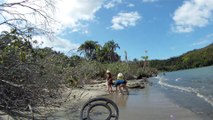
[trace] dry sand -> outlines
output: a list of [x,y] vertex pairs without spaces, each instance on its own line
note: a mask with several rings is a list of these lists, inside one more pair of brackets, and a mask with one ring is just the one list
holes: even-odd
[[[82,88],[77,88],[73,89],[65,87],[63,87],[63,93],[62,98],[56,100],[64,103],[59,107],[50,107],[46,108],[42,107],[35,108],[33,109],[38,109],[42,114],[43,115],[38,115],[34,114],[34,117],[35,115],[37,119],[45,119],[43,120],[49,119],[68,120],[79,120],[79,112],[83,104],[83,103],[92,98],[102,95],[106,94],[106,87],[105,83],[101,82],[103,83],[92,84],[90,85],[86,85]],[[15,120],[10,116],[8,115],[4,112],[0,111],[0,120]],[[20,118],[20,120],[25,120],[25,118]],[[26,114],[30,115],[33,113],[27,113]],[[28,120],[27,117],[26,120]],[[48,117],[43,117],[46,116]]]

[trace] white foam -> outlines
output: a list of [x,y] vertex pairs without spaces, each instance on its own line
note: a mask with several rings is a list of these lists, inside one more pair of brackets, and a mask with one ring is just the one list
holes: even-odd
[[176,83],[177,82],[182,79],[180,78],[175,79]]
[[159,77],[159,81],[158,82],[160,85],[172,88],[179,89],[179,90],[187,92],[196,94],[197,96],[203,99],[207,102],[213,106],[213,100],[212,100],[205,96],[201,94],[200,94],[198,90],[190,87],[183,87],[172,85],[169,84],[164,82],[166,80],[168,80],[162,77]]
[[199,93],[197,93],[197,96],[204,99],[205,101],[209,103],[213,106],[213,101],[211,100],[209,99],[211,98],[208,98],[203,95]]

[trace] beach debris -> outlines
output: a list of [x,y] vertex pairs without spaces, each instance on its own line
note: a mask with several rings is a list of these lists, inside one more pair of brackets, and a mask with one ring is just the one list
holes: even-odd
[[128,82],[128,88],[133,89],[134,88],[138,88],[142,89],[146,87],[145,86],[144,82],[138,81],[134,81],[136,82]]

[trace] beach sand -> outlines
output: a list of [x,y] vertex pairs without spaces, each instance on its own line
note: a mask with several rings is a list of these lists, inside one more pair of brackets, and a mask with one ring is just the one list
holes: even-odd
[[[102,82],[102,83],[87,85],[86,85],[82,88],[73,88],[75,89],[64,87],[63,85],[63,90],[62,97],[56,100],[57,101],[61,101],[59,102],[63,103],[60,107],[56,107],[50,106],[46,107],[40,106],[42,107],[33,108],[39,110],[40,114],[34,114],[34,116],[36,119],[43,120],[79,120],[80,111],[83,105],[86,101],[90,99],[101,95],[104,95],[108,92],[104,91],[106,90],[105,83]],[[15,120],[10,116],[5,113],[6,112],[1,111],[0,112],[0,120]],[[17,119],[24,120],[28,120],[28,118],[24,118],[22,117]],[[31,115],[33,113],[26,113],[27,115]]]
[[[119,95],[118,93],[108,94],[107,93],[103,87],[106,87],[102,84],[100,85],[96,84],[98,85],[86,86],[85,88],[86,92],[84,97],[79,101],[71,106],[69,103],[65,105],[64,109],[61,110],[51,115],[55,117],[50,117],[47,119],[52,120],[50,119],[66,120],[79,120],[80,110],[85,102],[91,98],[93,98],[99,96],[103,96],[111,99],[118,105],[119,109],[119,113],[120,115],[119,120],[202,120],[201,118],[194,113],[187,109],[180,107],[174,103],[154,87],[148,85],[143,89],[130,89],[130,95]],[[74,105],[76,109],[72,109],[70,108]]]
[[[64,92],[64,97],[63,99],[67,101],[59,108],[53,108],[54,110],[48,113],[46,110],[46,117],[45,117],[41,119],[54,120],[79,120],[80,112],[81,109],[85,102],[92,98],[98,97],[99,96],[106,97],[111,99],[118,105],[119,109],[119,113],[120,115],[119,120],[203,120],[200,118],[194,113],[187,109],[183,108],[180,107],[172,102],[153,86],[145,85],[147,86],[143,89],[130,89],[130,95],[119,95],[118,93],[108,94],[106,90],[106,87],[104,83],[98,83],[100,84],[87,85],[82,89],[76,89],[72,90],[67,88]],[[37,118],[40,119],[42,118]]]
[[49,113],[45,119],[50,120],[79,120],[80,118],[80,111],[86,101],[87,101],[98,96],[106,95],[107,93],[105,83],[98,83],[100,84],[96,84],[86,85],[82,88],[70,90],[70,89],[65,90],[63,97],[64,96],[66,96],[70,94],[70,91],[72,91],[71,94],[65,103],[58,109],[53,113]]

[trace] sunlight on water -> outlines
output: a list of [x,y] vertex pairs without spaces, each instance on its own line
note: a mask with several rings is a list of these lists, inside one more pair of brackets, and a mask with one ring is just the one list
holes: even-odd
[[210,118],[212,118],[213,110],[213,66],[208,66],[210,67],[206,67],[194,69],[176,71],[159,74],[158,76],[153,78],[153,82],[157,84],[155,85],[161,89],[167,96],[178,104],[191,110],[195,112],[196,113],[201,114],[205,117],[206,116],[210,116]]
[[203,95],[199,93],[199,90],[194,88],[188,87],[182,87],[168,84],[165,82],[163,81],[165,81],[163,77],[160,77],[159,81],[158,82],[160,85],[172,88],[178,89],[182,91],[189,92],[195,94],[199,97],[203,99],[207,102],[211,104],[213,107],[213,101],[210,97],[209,99],[208,97]]

